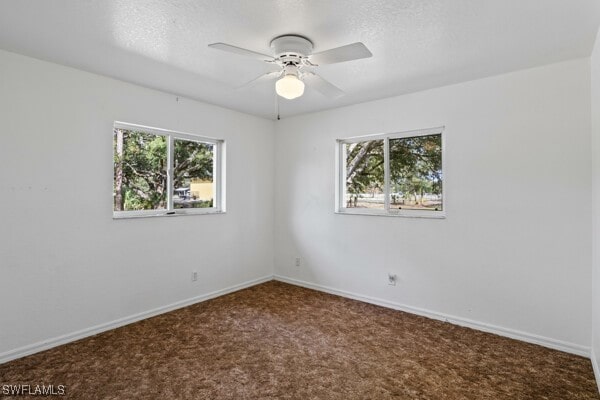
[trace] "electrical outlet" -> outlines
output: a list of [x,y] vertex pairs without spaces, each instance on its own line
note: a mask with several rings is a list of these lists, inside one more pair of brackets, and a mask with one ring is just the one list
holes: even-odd
[[197,281],[198,275],[197,271],[193,271],[191,277],[191,281]]
[[388,273],[388,285],[396,286],[397,280],[397,276],[396,274]]
[[301,259],[302,258],[299,257],[295,258],[295,265],[296,267],[300,267],[301,265]]

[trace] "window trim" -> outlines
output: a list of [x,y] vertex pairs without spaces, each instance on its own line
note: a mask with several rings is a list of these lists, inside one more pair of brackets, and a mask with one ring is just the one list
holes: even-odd
[[[335,162],[336,166],[335,171],[336,175],[335,202],[335,208],[334,212],[338,214],[359,215],[400,217],[419,218],[442,219],[446,218],[447,203],[446,190],[447,169],[446,164],[446,153],[445,126],[439,127],[391,133],[387,133],[357,136],[336,140],[336,157]],[[408,210],[390,209],[390,195],[389,140],[401,138],[435,135],[441,134],[442,156],[442,172],[443,176],[442,187],[443,206],[441,211]],[[346,144],[356,143],[371,140],[384,140],[384,209],[352,208],[345,207],[345,195],[346,173],[345,163],[346,157]]]
[[[151,134],[165,136],[168,142],[167,150],[167,209],[161,210],[144,210],[114,211],[114,204],[113,207],[113,219],[124,219],[146,217],[168,217],[188,215],[222,214],[226,212],[225,201],[225,140],[182,132],[117,121],[113,123],[113,129],[136,130]],[[214,145],[213,169],[213,188],[215,195],[214,202],[214,206],[210,208],[183,208],[177,209],[173,207],[172,191],[173,187],[173,174],[174,140],[179,139],[212,144]],[[113,183],[114,181],[114,171],[113,173]]]

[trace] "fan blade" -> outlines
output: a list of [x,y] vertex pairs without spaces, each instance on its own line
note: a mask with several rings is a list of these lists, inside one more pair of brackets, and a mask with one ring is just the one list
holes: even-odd
[[337,63],[371,57],[372,54],[363,43],[358,42],[313,54],[309,58],[310,62],[316,65],[321,65]]
[[254,84],[266,81],[279,77],[282,73],[283,71],[279,70],[281,71],[276,71],[270,72],[263,74],[252,80],[240,86],[236,87],[236,89],[238,89],[249,86],[254,85]]
[[318,91],[327,97],[334,99],[337,99],[345,94],[342,90],[338,88],[326,80],[312,72],[308,72],[303,76],[303,80],[310,86]]
[[209,47],[220,50],[240,55],[250,57],[264,61],[271,61],[275,59],[271,56],[263,54],[249,50],[234,46],[223,43],[214,43],[208,45]]

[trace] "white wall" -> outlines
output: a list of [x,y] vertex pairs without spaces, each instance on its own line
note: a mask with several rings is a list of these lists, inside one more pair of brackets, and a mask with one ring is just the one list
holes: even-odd
[[[0,360],[37,343],[270,275],[274,271],[281,276],[423,310],[539,337],[571,351],[585,353],[591,345],[591,243],[590,64],[587,58],[393,98],[281,120],[277,123],[165,94],[84,72],[0,51],[0,120],[2,124],[0,206],[4,213],[0,227]],[[131,122],[227,139],[227,214],[127,220],[112,220],[112,121]],[[334,147],[336,138],[446,125],[446,220],[334,215]],[[593,56],[594,109],[599,108],[599,50]],[[387,272],[398,273],[400,280],[396,287],[386,285]],[[598,113],[594,113],[596,138],[600,138]],[[198,283],[189,281],[192,269],[199,271]],[[600,168],[595,164],[594,180],[600,182]],[[302,267],[293,266],[296,256],[302,257]],[[600,342],[600,329],[595,330],[595,346]],[[593,154],[600,156],[598,140]]]
[[592,247],[593,251],[593,289],[592,322],[593,326],[592,349],[592,360],[596,374],[596,378],[600,389],[600,370],[598,367],[600,364],[600,33],[599,31],[591,58],[591,105],[592,127],[592,150],[593,168],[592,173],[593,195],[593,207],[592,211],[593,215],[593,243]]
[[[2,214],[0,227],[0,359],[11,355],[15,349],[259,278],[273,275],[273,122],[186,99],[177,102],[174,96],[0,50],[0,119],[2,127],[0,150],[0,207]],[[119,220],[112,220],[112,123],[117,120],[223,138],[227,143],[227,214],[207,215]],[[191,282],[191,270],[199,271],[198,282]]]
[[[436,89],[283,120],[277,123],[276,148],[276,222],[275,271],[281,276],[381,300],[394,304],[475,321],[479,327],[488,324],[509,333],[582,354],[589,353],[591,325],[591,237],[590,70],[589,59],[581,59]],[[446,219],[418,219],[334,214],[334,172],[335,138],[433,127],[446,125]],[[398,286],[387,285],[387,271],[399,274]],[[303,265],[295,268],[294,257],[302,257]]]

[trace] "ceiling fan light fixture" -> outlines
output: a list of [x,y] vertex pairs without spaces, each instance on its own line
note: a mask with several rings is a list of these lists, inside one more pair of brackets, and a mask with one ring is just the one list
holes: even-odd
[[261,53],[220,42],[209,44],[211,48],[260,60],[268,63],[270,67],[277,66],[279,70],[266,73],[252,80],[241,87],[252,85],[256,83],[278,78],[275,87],[277,95],[290,100],[303,96],[305,83],[328,98],[336,99],[344,95],[343,91],[318,75],[312,70],[320,65],[339,63],[372,57],[372,54],[363,43],[358,42],[314,53],[313,48],[313,43],[305,37],[293,34],[286,34],[274,38],[271,42],[271,55]]
[[291,100],[299,97],[303,95],[304,91],[305,85],[296,75],[292,74],[286,74],[280,79],[276,82],[276,93],[280,96],[286,99]]

